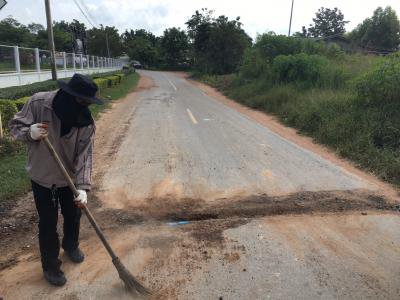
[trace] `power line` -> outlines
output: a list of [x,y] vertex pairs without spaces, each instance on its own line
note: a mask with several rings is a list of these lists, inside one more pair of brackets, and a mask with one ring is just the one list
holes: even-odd
[[99,23],[97,22],[96,18],[94,18],[84,0],[78,0],[78,1],[81,5],[82,6],[83,6],[86,13],[90,18],[96,26],[93,27],[99,27]]
[[[89,11],[88,7],[86,5],[83,0],[74,0],[74,1],[76,5],[84,16],[91,25],[95,28],[99,27],[100,26],[96,26],[92,23],[98,23],[96,22],[95,22],[93,17]],[[110,51],[109,47],[108,36],[107,32],[105,32],[106,38],[106,44],[108,57],[110,57]],[[88,16],[89,14],[90,18]],[[85,12],[86,10],[86,14]],[[83,7],[85,8],[82,8]]]
[[74,0],[74,2],[78,8],[84,16],[89,23],[94,27],[96,27],[89,18],[84,11],[80,5],[79,5],[77,0]]

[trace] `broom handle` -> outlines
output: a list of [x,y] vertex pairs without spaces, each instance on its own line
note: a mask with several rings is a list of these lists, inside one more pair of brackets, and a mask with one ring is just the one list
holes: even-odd
[[[62,162],[54,148],[46,136],[43,140],[58,165],[60,170],[63,174],[68,183],[69,188],[71,189],[75,197],[79,195],[79,193],[74,184],[71,178],[65,168]],[[117,257],[112,249],[110,245],[107,241],[104,235],[93,216],[85,204],[82,204],[82,208],[101,241],[106,249],[113,260],[117,259]]]

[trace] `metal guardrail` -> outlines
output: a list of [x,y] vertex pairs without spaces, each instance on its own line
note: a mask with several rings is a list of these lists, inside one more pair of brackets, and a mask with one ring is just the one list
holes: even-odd
[[[0,45],[0,88],[10,86],[21,85],[51,79],[50,51],[37,48],[32,48],[4,45]],[[126,62],[121,59],[62,52],[56,52],[55,57],[57,72],[59,77],[69,77],[77,72],[87,74],[98,73],[121,69]]]

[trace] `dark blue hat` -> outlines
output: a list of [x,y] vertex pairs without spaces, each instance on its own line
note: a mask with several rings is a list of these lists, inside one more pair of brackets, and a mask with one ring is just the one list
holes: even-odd
[[59,79],[57,82],[60,88],[61,89],[69,94],[86,100],[91,103],[98,104],[103,104],[102,100],[96,97],[96,94],[98,90],[96,83],[94,83],[92,79],[84,75],[75,73],[68,83]]

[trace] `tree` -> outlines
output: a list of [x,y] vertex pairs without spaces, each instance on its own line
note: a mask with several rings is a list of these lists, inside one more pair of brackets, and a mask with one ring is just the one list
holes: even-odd
[[122,37],[124,47],[128,55],[132,60],[136,60],[146,65],[152,66],[156,65],[159,61],[158,44],[158,40],[152,33],[147,31],[143,29],[133,30],[128,31],[126,30]]
[[222,74],[234,72],[239,65],[245,49],[251,45],[251,39],[241,27],[242,25],[238,16],[235,20],[230,20],[225,16],[222,15],[217,18],[212,18],[212,11],[203,8],[200,13],[198,10],[186,23],[188,27],[188,32],[192,42],[192,53],[194,66],[201,72],[217,74]]
[[310,37],[310,33],[307,30],[305,26],[302,26],[302,31],[300,32],[295,32],[293,35],[293,37],[297,37],[304,38]]
[[[110,52],[110,56],[120,56],[124,50],[121,38],[116,28],[102,25],[98,28],[94,28],[87,31],[85,24],[73,19],[72,22],[61,21],[57,22],[53,22],[53,30],[55,47],[57,51],[71,52],[75,52],[74,45],[75,39],[80,39],[85,49],[89,55],[106,56],[108,55],[106,43],[106,33],[108,37]],[[48,37],[47,30],[42,24],[32,23],[27,26],[20,23],[15,19],[10,16],[0,21],[0,42],[6,44],[23,46],[28,47],[37,47],[41,49],[48,49]]]
[[166,29],[160,39],[160,53],[164,62],[167,67],[176,68],[186,62],[188,58],[188,50],[189,46],[188,35],[183,31],[178,28],[174,27],[172,28]]
[[24,25],[20,23],[15,19],[11,16],[8,17],[0,21],[0,42],[5,44],[23,46],[27,47],[31,46],[31,42],[33,37],[28,28]]
[[36,23],[29,23],[27,27],[31,34],[33,34],[37,35],[39,31],[45,30],[44,26],[40,24]]
[[[43,25],[35,23],[32,23],[27,26],[20,23],[10,16],[0,21],[0,42],[13,45],[17,45],[27,47],[37,47],[41,49],[48,49],[48,36],[47,31]],[[84,24],[74,20],[74,22],[70,23],[63,21],[53,23],[53,27],[55,46],[57,50],[71,52],[73,51],[73,46],[72,25],[77,26],[83,26],[84,31]]]
[[399,49],[400,41],[400,23],[395,11],[389,6],[384,9],[382,7],[378,7],[371,18],[367,18],[352,31],[349,35],[350,39],[351,39],[360,46],[373,50],[380,51],[393,51]]
[[[57,22],[53,22],[53,31],[55,47],[56,51],[74,52],[74,40],[76,36],[81,39],[83,43],[86,43],[85,36],[86,29],[85,24],[78,21],[74,19],[71,23],[64,21]],[[38,47],[42,49],[48,49],[48,38],[47,29],[42,29],[37,32],[35,47]]]
[[[326,37],[334,35],[339,35],[345,33],[345,25],[349,22],[344,20],[344,16],[341,11],[337,8],[331,9],[322,7],[317,11],[315,19],[313,18],[314,25],[310,24],[310,26],[308,29],[308,34],[314,37]],[[303,35],[307,35],[305,32],[305,28],[303,26]]]
[[210,33],[212,24],[212,17],[213,11],[206,8],[202,8],[200,13],[197,9],[194,15],[185,23],[188,28],[188,35],[191,41],[191,48],[190,48],[192,63],[195,66],[200,66],[205,65],[206,57],[205,59],[207,49],[209,42]]
[[213,23],[212,29],[210,35],[210,47],[208,51],[209,53],[209,61],[212,62],[211,67],[211,73],[224,74],[235,72],[241,61],[245,50],[251,45],[251,39],[244,31],[241,27],[240,18],[238,17],[234,20],[230,20],[226,17],[222,15],[217,18]]
[[88,45],[88,52],[93,55],[102,56],[108,56],[107,46],[106,39],[108,38],[109,49],[110,51],[110,56],[112,57],[121,55],[123,51],[122,41],[117,28],[113,27],[105,26],[101,25],[100,28],[93,28],[87,31]]
[[[73,37],[69,27],[68,23],[64,21],[59,22],[53,22],[53,30],[55,49],[58,51],[73,52]],[[48,49],[49,47],[48,40],[48,36],[47,29],[42,29],[44,30],[39,30],[37,34],[36,43],[35,47],[42,49]]]

